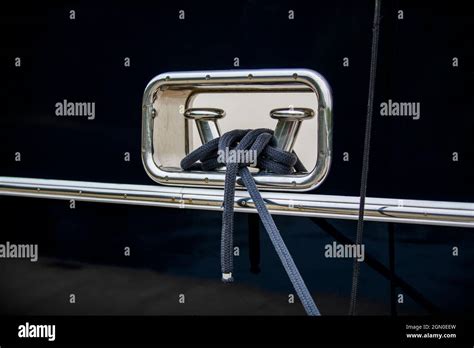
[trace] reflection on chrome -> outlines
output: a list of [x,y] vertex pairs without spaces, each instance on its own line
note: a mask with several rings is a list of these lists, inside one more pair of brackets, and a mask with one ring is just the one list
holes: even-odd
[[[10,177],[0,177],[0,195],[47,198],[112,203],[209,210],[221,210],[223,201],[223,189],[209,189],[105,183],[42,179]],[[367,197],[366,201],[364,219],[368,221],[377,221],[420,224],[465,227],[474,227],[474,203],[392,199]],[[358,216],[359,198],[352,196],[335,196],[298,193],[270,192],[261,192],[271,214],[356,220]],[[247,192],[237,189],[235,196],[235,210],[242,212],[257,212]]]

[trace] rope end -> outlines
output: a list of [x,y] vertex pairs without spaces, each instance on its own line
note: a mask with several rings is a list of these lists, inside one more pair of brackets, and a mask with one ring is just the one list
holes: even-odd
[[222,282],[226,283],[233,282],[233,280],[234,280],[231,272],[227,273],[222,273]]

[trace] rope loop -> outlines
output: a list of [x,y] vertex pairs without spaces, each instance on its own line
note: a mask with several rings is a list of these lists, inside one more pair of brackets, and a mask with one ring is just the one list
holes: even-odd
[[[251,165],[263,170],[279,174],[288,174],[306,170],[294,152],[287,152],[276,147],[276,140],[271,129],[260,128],[253,130],[236,130],[230,131],[198,148],[186,156],[181,162],[182,170],[214,170],[226,166],[225,179],[222,224],[221,241],[221,261],[222,281],[228,283],[233,281],[233,236],[235,193],[237,175],[241,176],[241,181],[248,191],[256,207],[263,224],[282,263],[308,315],[321,315],[296,266],[264,201],[248,168]],[[250,157],[240,156],[239,154],[248,155]]]

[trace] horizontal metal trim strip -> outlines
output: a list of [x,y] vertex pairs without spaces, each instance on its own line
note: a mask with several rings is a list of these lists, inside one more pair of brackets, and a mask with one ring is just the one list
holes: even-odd
[[[209,210],[222,210],[223,194],[223,189],[175,187],[155,185],[137,185],[44,179],[8,177],[0,177],[0,195],[85,201],[166,207]],[[373,221],[465,227],[474,227],[474,203],[397,199],[367,197],[365,208],[365,221]],[[298,216],[356,220],[358,216],[359,197],[351,196],[337,196],[300,193],[270,192],[262,192],[262,196],[272,214]],[[237,190],[235,197],[235,210],[241,212],[256,212],[254,205],[247,192],[243,190]]]

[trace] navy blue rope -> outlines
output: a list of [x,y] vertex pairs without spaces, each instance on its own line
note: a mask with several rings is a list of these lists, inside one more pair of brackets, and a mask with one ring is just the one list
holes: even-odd
[[218,150],[225,151],[226,149],[255,151],[257,160],[256,167],[260,169],[280,174],[289,174],[306,170],[299,160],[296,154],[284,151],[275,147],[276,143],[272,130],[266,129],[257,129],[253,130],[233,130],[203,145],[186,156],[181,162],[181,167],[185,170],[213,170],[226,165],[221,242],[221,269],[223,274],[230,276],[223,281],[232,281],[233,261],[233,229],[235,186],[238,173],[255,204],[263,224],[282,263],[308,315],[321,315],[306,286],[289,252],[271,215],[267,209],[265,203],[258,190],[254,180],[247,166],[252,163],[237,163],[228,159],[223,164],[218,161]]

